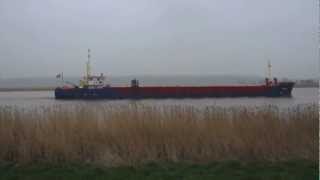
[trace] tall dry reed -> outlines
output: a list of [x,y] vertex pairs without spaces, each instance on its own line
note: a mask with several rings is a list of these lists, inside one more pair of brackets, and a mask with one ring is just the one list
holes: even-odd
[[251,161],[267,160],[272,161],[278,161],[295,159],[318,160],[318,125],[319,121],[318,106],[314,104],[294,107],[283,110],[273,106],[266,106],[253,108],[243,107],[224,108],[220,107],[209,107],[198,109],[194,107],[182,106],[170,106],[156,107],[140,105],[116,106],[98,106],[92,107],[81,105],[69,107],[61,106],[44,107],[31,109],[25,109],[17,107],[0,107],[0,161],[23,163],[45,162],[50,163],[99,163],[107,165],[134,165],[149,162],[163,162],[163,161],[204,163],[214,161],[232,160]]

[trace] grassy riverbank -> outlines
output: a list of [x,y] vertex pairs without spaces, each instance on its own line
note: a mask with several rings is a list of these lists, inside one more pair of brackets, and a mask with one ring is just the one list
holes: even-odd
[[132,167],[111,167],[107,168],[84,165],[67,165],[61,166],[45,165],[17,166],[10,164],[0,166],[0,180],[17,180],[21,179],[26,180],[40,180],[44,179],[49,180],[69,180],[88,179],[92,180],[99,179],[110,179],[115,180],[120,179],[143,180],[157,180],[164,179],[169,180],[186,179],[190,180],[207,179],[230,180],[285,180],[295,180],[318,179],[318,171],[317,164],[307,161],[301,161],[279,162],[275,163],[267,162],[241,163],[233,161],[235,162],[227,162],[213,163],[202,165],[172,163],[160,164],[146,164],[142,166]]

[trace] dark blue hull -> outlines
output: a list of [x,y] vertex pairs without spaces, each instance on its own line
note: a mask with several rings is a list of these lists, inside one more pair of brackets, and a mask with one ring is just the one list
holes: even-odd
[[276,85],[270,86],[263,85],[249,86],[218,86],[196,87],[130,87],[108,87],[96,89],[82,88],[55,88],[55,98],[58,99],[132,99],[155,98],[194,98],[217,97],[283,97],[290,97],[294,84],[293,82],[284,82]]

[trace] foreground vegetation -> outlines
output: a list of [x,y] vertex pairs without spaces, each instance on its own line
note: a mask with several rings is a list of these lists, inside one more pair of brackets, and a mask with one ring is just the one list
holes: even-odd
[[82,165],[66,165],[62,166],[42,165],[25,166],[21,167],[10,164],[0,166],[0,180],[17,180],[21,179],[26,180],[40,180],[44,179],[49,180],[75,180],[88,179],[92,180],[99,179],[108,179],[117,180],[121,179],[142,180],[175,180],[180,179],[197,180],[199,179],[204,180],[208,179],[231,180],[297,180],[318,179],[318,169],[316,164],[305,161],[292,161],[288,162],[273,163],[259,162],[250,163],[228,162],[212,163],[204,165],[181,164],[176,163],[164,164],[146,164],[142,166],[132,167],[114,167],[106,168]]
[[9,179],[19,179],[19,177],[27,177],[31,179],[56,178],[77,179],[92,176],[98,178],[109,177],[131,179],[177,179],[181,178],[194,179],[210,179],[214,178],[225,179],[259,179],[296,179],[312,179],[317,176],[319,138],[318,133],[319,121],[318,106],[314,104],[297,106],[287,109],[280,109],[274,106],[266,106],[253,108],[243,107],[234,107],[230,108],[214,107],[198,108],[186,106],[171,106],[155,107],[132,104],[123,106],[100,106],[90,107],[85,105],[67,106],[60,105],[56,106],[24,109],[20,107],[0,107],[0,178]]
[[0,160],[9,162],[24,163],[42,162],[47,163],[75,163],[82,162],[100,164],[109,166],[126,165],[134,165],[152,162],[183,162],[206,163],[225,160],[256,161],[280,161],[298,159],[318,161],[318,105],[299,106],[285,110],[281,110],[276,107],[270,106],[253,108],[239,107],[232,108],[210,107],[199,109],[193,107],[179,106],[149,107],[140,105],[88,107],[84,105],[70,107],[58,106],[33,109],[25,109],[14,107],[0,107]]

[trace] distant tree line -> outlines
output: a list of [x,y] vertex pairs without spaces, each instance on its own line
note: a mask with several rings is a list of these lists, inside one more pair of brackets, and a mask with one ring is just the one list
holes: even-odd
[[298,80],[294,81],[296,82],[295,87],[319,87],[319,81],[314,79],[307,79],[303,80]]

